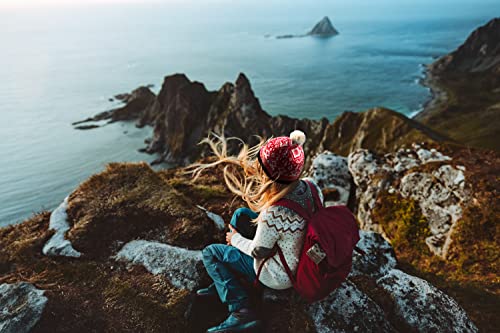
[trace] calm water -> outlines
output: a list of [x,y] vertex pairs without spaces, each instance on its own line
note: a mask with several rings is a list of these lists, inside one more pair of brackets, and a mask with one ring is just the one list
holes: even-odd
[[[449,10],[445,6],[431,11],[421,7],[417,11],[401,9],[393,15],[389,7],[371,15],[370,9],[358,16],[356,8],[336,8],[326,5],[272,6],[255,8],[247,4],[179,7],[164,5],[126,5],[112,7],[99,5],[93,7],[0,11],[0,115],[0,226],[18,222],[43,209],[52,209],[83,180],[102,169],[110,161],[151,161],[154,157],[136,152],[152,129],[136,129],[133,125],[120,123],[89,131],[74,131],[70,123],[115,106],[108,98],[117,93],[129,91],[142,84],[154,83],[158,90],[164,75],[184,71],[191,79],[204,82],[209,89],[217,89],[226,81],[234,81],[240,71],[246,73],[265,110],[272,114],[314,118],[327,117],[332,121],[344,110],[361,111],[374,106],[387,106],[407,115],[413,115],[429,97],[428,91],[417,84],[424,64],[456,48],[474,28],[490,19],[493,11],[500,13],[500,5],[472,6]],[[341,35],[330,39],[305,38],[280,40],[264,36],[305,32],[324,15],[329,15]]]

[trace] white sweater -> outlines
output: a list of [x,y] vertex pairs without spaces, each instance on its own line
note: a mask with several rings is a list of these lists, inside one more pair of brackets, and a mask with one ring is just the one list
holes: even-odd
[[[282,250],[287,263],[293,274],[295,274],[298,264],[304,240],[305,233],[306,221],[296,212],[287,208],[279,206],[271,206],[260,214],[257,224],[256,234],[253,240],[249,240],[238,233],[234,235],[231,241],[232,245],[251,257],[255,249],[261,247],[272,249],[276,243]],[[280,260],[277,253],[265,263],[260,276],[259,280],[266,286],[273,289],[286,289],[293,286]],[[285,197],[300,204],[305,208],[307,199],[312,204],[312,194],[308,186],[305,182],[301,181],[297,187]],[[254,268],[256,272],[264,259],[254,259]],[[321,191],[317,185],[313,183],[316,188],[323,203],[323,197]]]

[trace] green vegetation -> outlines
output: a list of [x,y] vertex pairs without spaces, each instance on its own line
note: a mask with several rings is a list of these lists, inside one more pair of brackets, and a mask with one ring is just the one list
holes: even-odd
[[425,242],[425,238],[431,235],[426,218],[422,214],[417,202],[411,199],[406,199],[394,194],[381,193],[378,198],[383,198],[380,203],[373,212],[374,220],[381,224],[385,233],[389,237],[399,259],[403,258],[413,263],[419,261],[422,255],[430,256],[431,254]]

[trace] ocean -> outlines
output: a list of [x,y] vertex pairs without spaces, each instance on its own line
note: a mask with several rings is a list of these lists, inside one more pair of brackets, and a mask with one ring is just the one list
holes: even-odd
[[[226,81],[234,81],[240,71],[247,75],[264,109],[272,115],[285,114],[292,117],[327,118],[332,121],[345,110],[362,111],[375,106],[386,106],[409,116],[414,115],[430,97],[429,91],[418,83],[423,71],[423,66],[460,45],[472,30],[490,20],[494,12],[500,13],[500,4],[477,5],[473,3],[460,5],[445,0],[441,6],[423,5],[394,7],[390,2],[381,2],[386,5],[361,8],[347,4],[340,6],[324,0],[312,5],[304,1],[290,3],[272,1],[255,3],[216,1],[203,4],[194,1],[145,4],[101,4],[0,10],[0,179],[0,226],[21,222],[37,211],[53,209],[81,182],[113,161],[152,161],[155,157],[136,152],[144,145],[143,140],[151,134],[151,128],[136,129],[132,123],[117,123],[87,131],[74,130],[71,123],[119,105],[107,99],[118,93],[127,92],[141,85],[154,84],[153,90],[158,91],[165,75],[185,72],[190,79],[203,82],[208,89],[216,90]],[[332,38],[313,38],[275,39],[275,35],[304,33],[325,15],[329,16],[340,35]]]

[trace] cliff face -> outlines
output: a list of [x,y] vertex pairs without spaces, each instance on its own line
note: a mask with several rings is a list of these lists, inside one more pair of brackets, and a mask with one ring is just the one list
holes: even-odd
[[436,73],[452,72],[456,71],[466,73],[483,72],[487,71],[492,74],[498,74],[500,70],[500,18],[494,18],[485,25],[478,28],[471,33],[464,43],[451,53],[441,58],[432,65],[433,69]]
[[378,153],[384,153],[391,152],[403,146],[409,146],[414,142],[438,142],[446,140],[446,138],[415,121],[397,112],[383,108],[375,108],[367,111],[358,113],[352,112],[345,112],[332,123],[326,129],[322,143],[322,148],[345,156],[357,149],[362,148],[366,148]]
[[[376,108],[360,113],[346,112],[330,124],[326,118],[318,120],[298,119],[280,115],[273,117],[263,110],[251,87],[250,82],[244,74],[240,74],[235,83],[226,83],[216,92],[208,91],[200,82],[192,82],[183,74],[166,76],[158,96],[151,97],[152,93],[144,88],[133,92],[124,107],[89,118],[83,122],[103,119],[120,120],[137,120],[137,126],[149,125],[153,127],[153,136],[143,150],[148,153],[156,153],[160,156],[154,163],[166,161],[175,163],[186,164],[208,154],[207,148],[196,144],[212,132],[229,137],[237,137],[252,145],[258,143],[256,135],[266,138],[273,136],[289,135],[295,128],[306,132],[307,139],[304,148],[309,156],[328,150],[346,156],[356,148],[367,148],[379,153],[384,153],[416,141],[421,142],[436,142],[445,140],[446,138],[397,112],[382,108]],[[238,147],[233,141],[230,150],[234,153]]]
[[475,30],[459,48],[451,53],[439,59],[428,67],[427,77],[424,83],[430,87],[435,97],[422,113],[418,114],[415,119],[432,128],[462,143],[472,146],[500,150],[500,142],[498,138],[500,134],[500,93],[500,18],[495,18],[483,26]]

